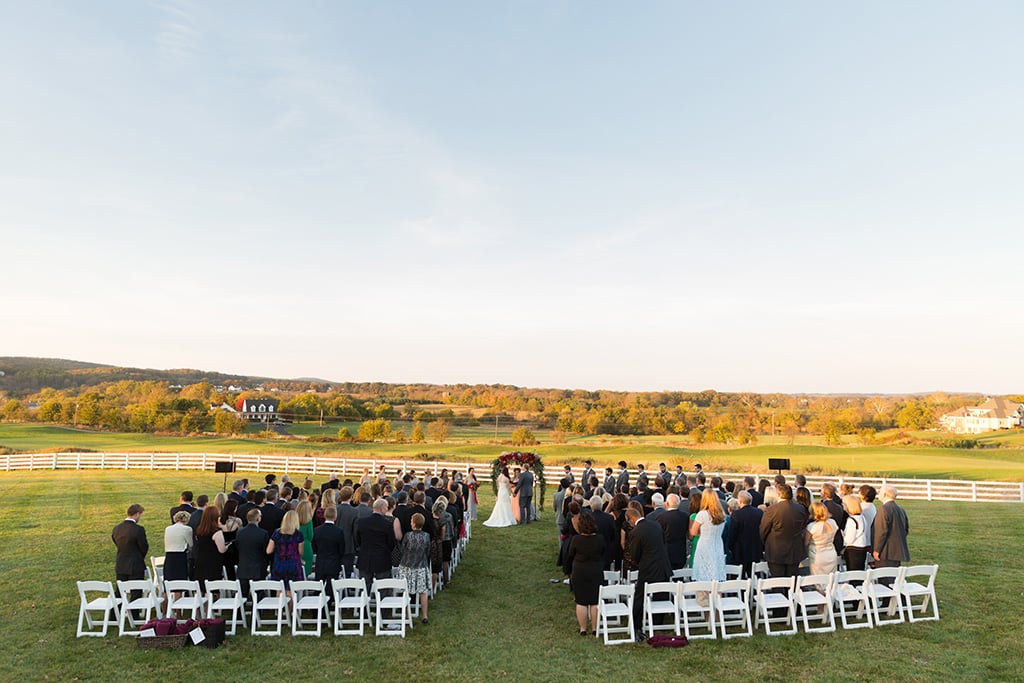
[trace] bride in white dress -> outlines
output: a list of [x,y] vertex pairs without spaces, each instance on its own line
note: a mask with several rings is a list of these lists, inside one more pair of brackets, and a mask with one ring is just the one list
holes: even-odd
[[503,468],[502,473],[498,476],[497,481],[498,490],[497,495],[497,499],[491,515],[482,525],[489,527],[502,527],[513,526],[517,524],[513,511],[511,503],[511,490],[509,474],[507,468]]

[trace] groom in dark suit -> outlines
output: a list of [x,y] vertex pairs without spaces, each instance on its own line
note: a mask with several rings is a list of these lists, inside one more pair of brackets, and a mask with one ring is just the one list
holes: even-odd
[[531,521],[534,478],[529,465],[524,465],[524,470],[520,475],[514,490],[514,494],[518,494],[518,500],[520,511],[520,524],[527,524]]

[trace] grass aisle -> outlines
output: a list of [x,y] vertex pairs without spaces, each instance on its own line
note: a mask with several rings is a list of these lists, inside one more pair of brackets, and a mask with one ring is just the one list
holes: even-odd
[[[1018,650],[1024,624],[1024,571],[1016,550],[1024,520],[1024,505],[908,502],[911,552],[916,563],[938,563],[941,621],[848,632],[696,642],[676,651],[632,645],[606,647],[577,635],[572,598],[566,586],[548,582],[561,576],[554,564],[558,544],[551,512],[538,524],[490,530],[477,523],[469,549],[450,586],[430,604],[430,624],[417,626],[409,637],[233,637],[219,650],[140,651],[130,638],[74,638],[78,602],[75,579],[113,579],[114,548],[109,535],[130,502],[142,502],[152,554],[161,554],[167,511],[184,487],[201,493],[219,490],[221,479],[208,472],[0,472],[0,596],[7,611],[0,627],[6,657],[0,658],[0,680],[38,681],[93,680],[236,680],[242,677],[297,677],[305,681],[360,679],[446,681],[501,679],[561,681],[592,677],[602,680],[653,680],[680,675],[721,676],[740,671],[751,680],[817,681],[822,680],[1024,680]],[[494,498],[485,490],[480,522],[488,515]]]

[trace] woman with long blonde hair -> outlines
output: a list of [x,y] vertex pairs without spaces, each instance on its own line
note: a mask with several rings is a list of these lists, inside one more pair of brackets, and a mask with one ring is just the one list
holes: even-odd
[[283,581],[290,598],[291,592],[289,588],[290,582],[304,579],[302,556],[302,546],[305,538],[299,529],[300,525],[297,511],[291,510],[284,515],[280,529],[274,531],[267,546],[267,553],[272,554],[271,571],[271,579]]
[[726,580],[724,547],[722,538],[725,527],[726,516],[719,498],[715,491],[709,488],[702,493],[699,511],[690,525],[690,536],[699,536],[700,540],[694,552],[693,569],[693,581],[722,581]]

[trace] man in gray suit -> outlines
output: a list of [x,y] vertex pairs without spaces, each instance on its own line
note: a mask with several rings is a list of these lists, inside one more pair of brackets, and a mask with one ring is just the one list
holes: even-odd
[[904,510],[896,504],[897,491],[895,487],[887,484],[882,487],[881,492],[883,503],[874,521],[872,542],[875,567],[898,567],[902,563],[910,560],[907,542],[907,536],[909,529],[908,519]]
[[518,499],[520,511],[520,524],[527,524],[531,521],[534,478],[529,465],[525,464],[523,471],[520,475],[514,490],[514,494],[518,494]]
[[622,491],[625,486],[628,490],[629,480],[629,473],[627,467],[627,463],[621,460],[618,464],[620,468],[620,472],[616,481],[616,489],[612,494]]

